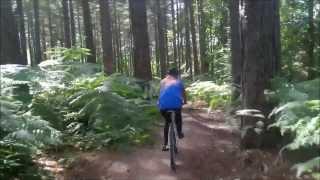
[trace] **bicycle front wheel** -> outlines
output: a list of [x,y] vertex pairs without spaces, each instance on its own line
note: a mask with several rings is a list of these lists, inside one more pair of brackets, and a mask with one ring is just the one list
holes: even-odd
[[176,169],[176,161],[175,163],[176,155],[176,150],[177,152],[176,143],[174,126],[171,123],[169,130],[169,134],[170,148],[169,146],[170,150],[170,165],[172,170],[175,171]]

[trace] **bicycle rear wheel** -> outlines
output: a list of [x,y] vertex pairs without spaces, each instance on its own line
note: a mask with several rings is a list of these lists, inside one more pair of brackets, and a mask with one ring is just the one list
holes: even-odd
[[170,148],[169,146],[170,150],[170,165],[172,170],[175,171],[176,169],[176,161],[175,163],[177,148],[176,149],[176,145],[175,132],[174,127],[171,123],[169,130],[169,134]]

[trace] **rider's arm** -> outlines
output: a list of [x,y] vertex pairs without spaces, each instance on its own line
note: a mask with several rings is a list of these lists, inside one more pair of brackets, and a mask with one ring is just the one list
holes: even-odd
[[185,89],[183,87],[183,96],[184,104],[187,104],[187,98]]
[[161,80],[160,83],[160,91],[161,93],[161,89],[162,91],[165,85],[165,80]]
[[183,104],[187,104],[187,98],[186,91],[184,87],[184,86],[183,84],[182,89],[183,103]]
[[[163,81],[165,80],[161,80],[160,84],[160,88],[159,97],[160,98],[161,91],[163,90],[165,82]],[[158,98],[157,105],[159,105],[159,100]]]

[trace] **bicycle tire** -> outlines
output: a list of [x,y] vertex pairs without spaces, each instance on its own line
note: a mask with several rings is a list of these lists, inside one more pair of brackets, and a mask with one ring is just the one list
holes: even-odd
[[169,148],[170,152],[170,165],[172,170],[175,171],[176,169],[176,164],[175,160],[176,152],[176,143],[175,134],[174,127],[171,123],[169,130],[170,146]]

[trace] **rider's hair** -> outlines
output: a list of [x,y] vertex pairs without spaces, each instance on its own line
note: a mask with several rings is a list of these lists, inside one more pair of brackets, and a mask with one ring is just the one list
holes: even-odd
[[179,75],[179,70],[178,72],[177,68],[173,68],[169,69],[169,70],[167,74],[174,77],[178,77]]

